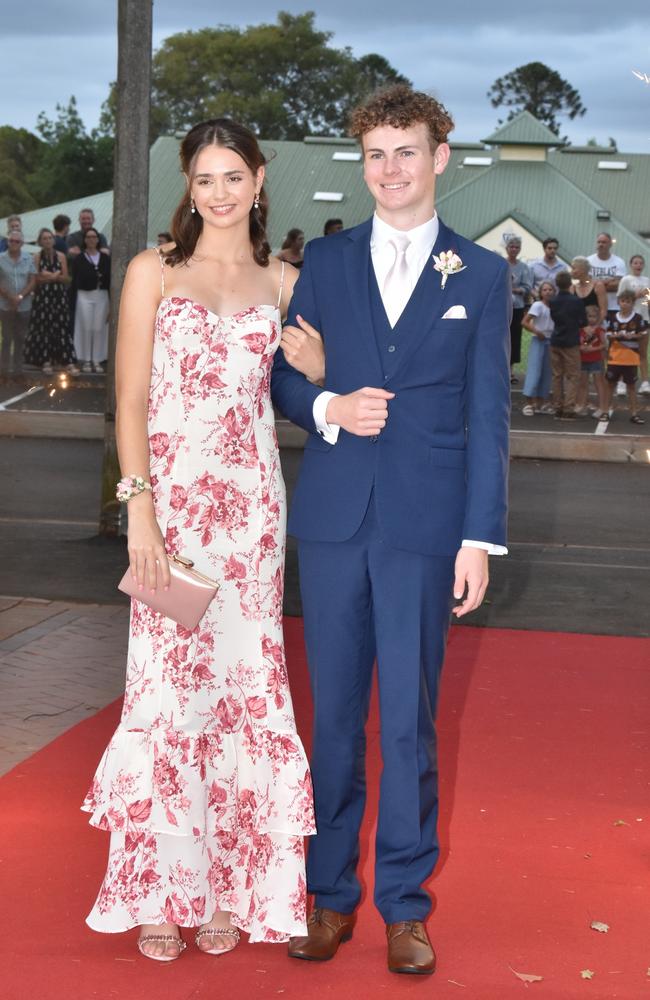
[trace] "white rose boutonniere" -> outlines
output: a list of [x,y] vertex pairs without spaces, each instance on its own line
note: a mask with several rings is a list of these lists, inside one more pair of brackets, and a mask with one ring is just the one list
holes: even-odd
[[442,276],[441,281],[441,288],[444,288],[448,277],[451,275],[458,273],[466,268],[461,259],[453,250],[442,251],[439,256],[433,254],[434,265],[434,269],[440,272]]

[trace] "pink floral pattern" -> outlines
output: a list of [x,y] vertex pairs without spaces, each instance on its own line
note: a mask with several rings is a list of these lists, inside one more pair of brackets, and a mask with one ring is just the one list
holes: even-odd
[[220,581],[218,594],[195,630],[190,631],[133,600],[125,696],[121,721],[103,756],[83,806],[94,826],[112,833],[108,867],[88,924],[98,931],[116,932],[144,923],[196,926],[208,920],[216,909],[230,910],[233,921],[256,941],[283,941],[306,932],[303,837],[315,832],[310,777],[304,751],[296,731],[287,678],[282,631],[282,600],[285,529],[285,498],[269,391],[271,364],[280,339],[279,315],[272,306],[258,306],[221,319],[188,299],[172,298],[162,300],[157,316],[149,406],[149,436],[154,504],[169,552],[191,557],[198,569]]

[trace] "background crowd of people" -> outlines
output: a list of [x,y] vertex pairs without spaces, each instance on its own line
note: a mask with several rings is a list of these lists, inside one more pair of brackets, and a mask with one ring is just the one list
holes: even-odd
[[[559,240],[551,236],[543,240],[543,256],[528,263],[521,259],[522,238],[516,233],[504,233],[503,242],[510,271],[513,313],[510,331],[512,385],[520,383],[517,367],[522,362],[522,330],[532,334],[527,352],[522,414],[528,417],[545,414],[568,420],[589,415],[601,420],[609,419],[612,395],[628,396],[631,421],[641,424],[637,394],[650,396],[648,369],[648,346],[650,281],[643,256],[635,253],[628,263],[612,252],[613,241],[608,232],[598,233],[595,252],[575,257],[567,264],[558,257]],[[33,255],[25,250],[20,216],[12,215],[7,219],[7,235],[0,240],[0,321],[2,328],[0,375],[10,375],[21,370],[23,363],[50,375],[57,366],[72,374],[103,372],[107,354],[110,280],[110,248],[106,236],[95,228],[93,209],[85,208],[79,212],[79,229],[70,233],[71,219],[62,213],[53,219],[52,229],[41,228],[36,241],[39,251]],[[297,227],[289,230],[276,257],[300,270],[303,260],[305,233]],[[325,237],[343,230],[343,219],[331,218],[324,225]],[[171,234],[163,230],[156,238],[159,246],[171,242]],[[558,288],[558,278],[563,274],[569,277],[568,288]],[[581,310],[567,304],[564,295],[573,296]],[[590,403],[589,389],[592,380],[597,403]],[[632,302],[631,313],[621,302]]]
[[79,230],[70,233],[71,219],[63,214],[55,216],[51,229],[45,227],[40,230],[35,242],[39,249],[34,254],[26,251],[20,216],[9,216],[7,236],[0,241],[0,322],[2,326],[1,375],[11,375],[22,371],[23,364],[41,368],[45,374],[51,374],[56,367],[65,369],[69,374],[103,373],[107,355],[110,276],[110,250],[106,236],[95,228],[93,209],[85,208],[79,212]]
[[[110,280],[110,247],[106,236],[95,228],[92,208],[83,208],[78,216],[79,228],[71,233],[71,218],[59,213],[53,220],[51,229],[43,227],[39,232],[35,242],[40,249],[34,254],[24,248],[25,241],[20,215],[10,215],[7,220],[7,235],[0,238],[0,321],[1,327],[0,376],[9,376],[21,372],[23,365],[39,368],[48,376],[58,367],[73,375],[103,372],[107,357]],[[303,259],[304,231],[293,227],[287,234],[277,257],[300,269]],[[324,236],[343,230],[343,220],[334,218],[325,221]],[[173,241],[167,230],[156,234],[159,247]]]
[[[648,347],[650,279],[645,273],[645,259],[639,253],[632,256],[628,265],[612,251],[613,240],[607,232],[598,234],[595,253],[576,257],[567,265],[557,257],[559,240],[549,237],[543,241],[543,257],[527,263],[520,259],[521,238],[515,233],[504,234],[503,241],[511,275],[512,312],[511,333],[511,384],[520,381],[514,367],[521,362],[522,327],[531,333],[523,390],[524,402],[522,413],[527,417],[548,413],[566,421],[589,415],[605,423],[611,418],[613,393],[628,397],[630,421],[635,424],[645,423],[639,412],[637,385],[640,372],[639,394],[650,395],[650,382],[648,378]],[[589,403],[589,382],[594,381],[596,404]]]

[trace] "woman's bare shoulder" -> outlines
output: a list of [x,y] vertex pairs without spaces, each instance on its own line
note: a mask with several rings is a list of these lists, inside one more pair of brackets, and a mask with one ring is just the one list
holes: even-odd
[[136,277],[144,279],[155,277],[159,280],[161,268],[161,256],[158,250],[163,248],[158,248],[154,247],[145,249],[133,257],[128,266],[128,273],[130,277]]

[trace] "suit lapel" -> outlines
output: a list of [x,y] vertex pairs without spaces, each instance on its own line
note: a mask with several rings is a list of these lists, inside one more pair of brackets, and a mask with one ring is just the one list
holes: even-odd
[[370,257],[370,240],[372,229],[372,219],[364,223],[350,231],[344,253],[345,274],[353,313],[360,340],[364,343],[379,377],[378,385],[383,383],[383,371],[373,326],[370,299],[369,277]]
[[443,290],[442,285],[442,276],[434,267],[433,254],[437,255],[444,250],[455,249],[456,243],[455,234],[440,219],[438,235],[430,256],[425,265],[410,299],[395,328],[398,333],[402,322],[410,331],[410,336],[404,340],[404,349],[401,353],[399,364],[391,376],[392,380],[409,358],[414,353],[443,313],[453,279],[449,278]]

